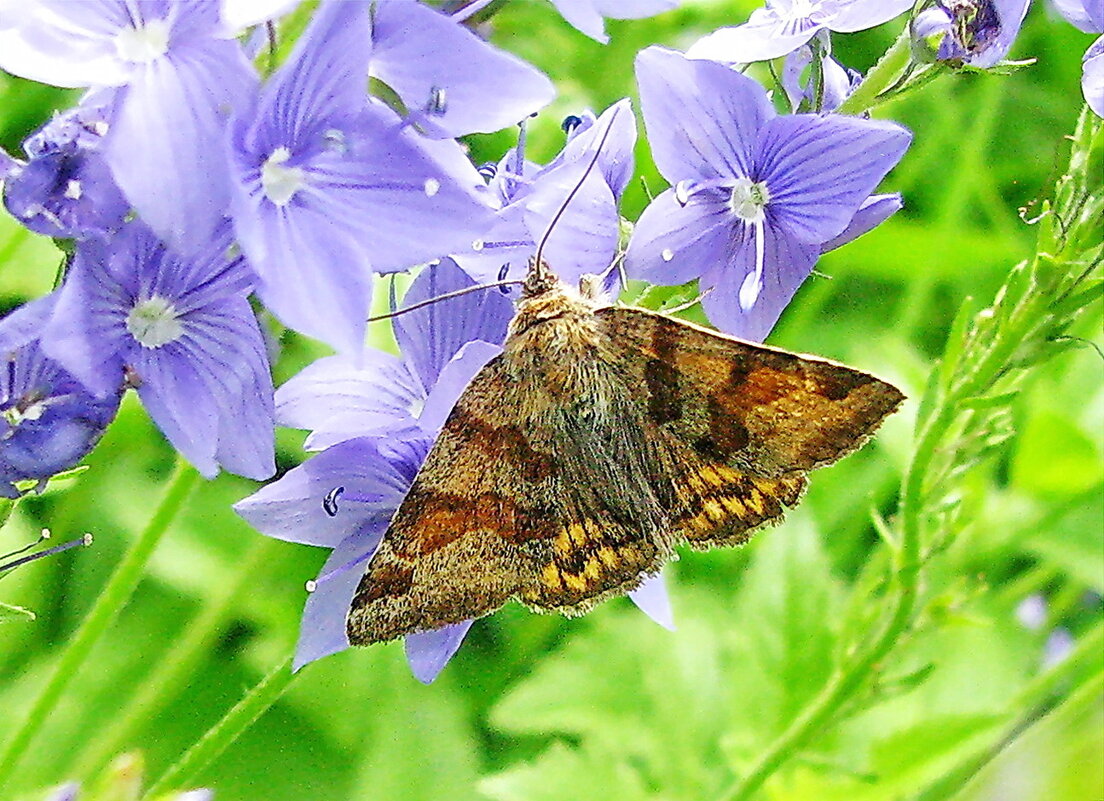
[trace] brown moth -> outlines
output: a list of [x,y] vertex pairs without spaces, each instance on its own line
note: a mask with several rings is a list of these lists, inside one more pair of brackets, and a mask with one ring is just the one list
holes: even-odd
[[834,462],[859,447],[904,398],[897,388],[868,374],[833,362],[747,342],[683,321],[639,309],[603,306],[557,279],[539,257],[532,264],[502,351],[475,376],[450,414],[358,586],[346,624],[350,643],[364,645],[485,615],[514,598],[538,610],[580,615],[605,598],[632,590],[667,563],[679,543],[700,549],[744,543],[755,528],[777,521],[801,496],[809,470]]

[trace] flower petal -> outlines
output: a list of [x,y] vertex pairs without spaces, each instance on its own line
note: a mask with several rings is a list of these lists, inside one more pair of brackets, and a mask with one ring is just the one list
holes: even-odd
[[747,176],[751,171],[753,150],[761,127],[775,115],[764,89],[753,80],[715,62],[688,59],[679,53],[654,46],[642,51],[636,58],[636,69],[644,118],[654,159],[660,171],[671,183],[690,178],[709,179]]
[[724,262],[739,241],[737,231],[740,226],[719,192],[705,191],[692,195],[685,206],[677,201],[675,190],[668,189],[653,200],[636,223],[625,257],[625,272],[631,277],[663,285],[679,285],[700,276],[719,262]]
[[907,11],[914,5],[913,0],[852,0],[843,4],[840,10],[828,23],[828,27],[833,31],[845,33],[868,29],[884,23]]
[[1028,8],[1030,0],[993,0],[1000,18],[999,29],[994,39],[990,44],[966,59],[969,64],[977,68],[987,68],[995,65],[1007,55],[1018,35]]
[[434,681],[459,648],[474,621],[469,620],[459,623],[451,624],[439,629],[406,635],[404,639],[405,653],[412,673],[422,684],[429,684]]
[[710,322],[719,329],[737,337],[758,342],[764,340],[801,284],[810,273],[819,254],[817,246],[804,245],[773,226],[763,226],[765,236],[762,287],[753,305],[745,311],[738,299],[745,280],[755,269],[755,249],[751,240],[751,226],[742,229],[742,242],[732,250],[729,262],[719,262],[701,278],[700,285],[703,291],[702,306]]
[[[368,523],[385,527],[410,487],[412,476],[404,464],[382,452],[383,440],[365,437],[342,442],[312,457],[280,478],[234,505],[236,512],[265,535],[285,541],[335,548],[360,527]],[[322,502],[338,487],[343,487],[345,500],[338,496],[336,515],[327,514]],[[374,500],[347,500],[353,497]]]
[[206,478],[214,478],[219,471],[215,453],[217,448],[219,424],[216,399],[211,395],[208,384],[198,371],[198,365],[177,347],[171,344],[152,352],[142,348],[132,357],[133,367],[141,377],[142,384],[138,391],[144,407],[153,421],[173,446]]
[[366,564],[377,548],[386,528],[386,522],[373,521],[362,525],[338,544],[322,567],[320,578],[333,572],[332,577],[319,582],[306,601],[292,669],[297,670],[311,662],[349,647],[345,621],[355,593],[365,569],[356,566]]
[[766,183],[770,196],[768,207],[774,223],[808,244],[819,244],[839,235],[851,220],[856,211],[890,169],[897,163],[911,141],[911,134],[901,126],[888,122],[838,116],[795,115],[774,118],[764,128],[757,161],[755,179]]
[[[511,301],[496,288],[470,292],[462,296],[438,302],[396,318],[394,327],[395,337],[404,358],[416,374],[427,392],[435,385],[443,368],[465,344],[477,340],[499,345],[505,338],[507,325],[515,313]],[[450,258],[424,269],[415,279],[403,298],[402,306],[407,307],[452,292],[473,287],[477,284]]]
[[1088,105],[1097,116],[1104,117],[1104,37],[1100,37],[1086,52],[1083,64],[1082,88],[1085,100]]
[[402,360],[395,356],[375,349],[366,349],[359,358],[336,355],[316,360],[286,382],[276,392],[277,418],[282,425],[314,431],[309,447],[315,449],[340,441],[409,424],[424,401],[425,392]]
[[751,14],[748,22],[742,25],[722,28],[698,40],[687,50],[687,58],[706,59],[727,64],[747,63],[767,60],[783,56],[808,42],[816,32],[824,27],[820,22],[807,17],[784,19],[771,9],[758,9]]
[[530,65],[482,40],[455,20],[413,0],[391,0],[377,5],[373,35],[374,50],[370,68],[371,75],[383,81],[396,91],[410,110],[421,110],[436,92],[444,91],[444,114],[422,114],[417,118],[421,127],[436,138],[451,138],[471,133],[496,131],[527,117],[550,102],[556,91],[548,78]]
[[903,202],[900,194],[893,193],[873,195],[864,201],[847,226],[839,235],[820,245],[821,254],[827,252],[850,242],[873,229],[901,209]]
[[0,69],[27,79],[63,87],[114,86],[126,83],[131,69],[119,56],[114,45],[114,36],[129,23],[123,0],[93,0],[76,4],[60,0],[41,0],[31,4],[13,4],[0,11]]
[[241,106],[256,84],[255,76],[236,41],[210,40],[171,53],[138,69],[122,96],[112,131],[105,141],[105,156],[119,187],[150,226],[175,249],[187,255],[209,243],[222,223],[230,198],[223,141],[229,110]]
[[298,4],[299,0],[221,0],[221,17],[225,30],[232,34],[254,25],[273,19],[286,13]]
[[609,38],[604,29],[604,21],[601,13],[596,9],[594,0],[552,0],[552,3],[569,24],[592,39],[604,44],[608,43]]
[[596,166],[615,195],[619,199],[631,178],[634,170],[634,153],[637,137],[636,122],[630,98],[624,98],[608,108],[594,121],[587,120],[573,131],[563,149],[544,169],[551,170],[561,164],[572,161],[589,162],[600,143],[601,149]]
[[453,359],[442,370],[438,380],[430,392],[419,420],[419,426],[428,433],[435,436],[464,391],[478,372],[494,358],[503,351],[501,346],[475,340],[463,346]]
[[659,573],[648,577],[635,589],[629,592],[628,596],[637,607],[656,623],[667,630],[672,631],[676,630],[669,596],[663,574]]

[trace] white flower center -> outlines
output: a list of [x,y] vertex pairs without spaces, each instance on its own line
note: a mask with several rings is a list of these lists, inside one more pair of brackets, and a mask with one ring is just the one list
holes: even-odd
[[158,295],[136,303],[126,318],[126,329],[143,348],[154,349],[174,341],[183,335],[184,329],[174,305],[168,300]]
[[170,29],[168,21],[163,18],[147,21],[144,26],[135,28],[124,28],[116,35],[114,43],[119,57],[128,62],[149,63],[165,55],[168,50]]
[[758,222],[764,219],[764,209],[770,201],[770,195],[767,186],[764,182],[753,182],[748,178],[744,177],[738,179],[732,189],[730,200],[730,207],[737,217],[747,222]]
[[277,206],[285,206],[291,199],[305,184],[305,176],[302,168],[285,166],[285,162],[290,158],[290,150],[283,145],[275,149],[262,166],[261,175],[262,186],[266,197]]
[[67,199],[78,200],[82,197],[83,191],[80,181],[72,179],[67,182],[64,195]]

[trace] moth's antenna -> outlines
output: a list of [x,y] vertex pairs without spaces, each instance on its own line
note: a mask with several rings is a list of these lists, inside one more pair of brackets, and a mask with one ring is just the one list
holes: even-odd
[[433,304],[442,301],[451,299],[481,290],[521,285],[525,282],[520,279],[511,279],[476,285],[445,293],[403,308],[394,310],[388,313],[367,318],[367,322],[374,322],[395,317]]
[[547,278],[547,268],[543,261],[543,250],[552,232],[573,199],[579,191],[596,164],[618,114],[621,109],[617,109],[613,113],[590,160],[581,177],[569,193],[553,217],[538,245],[531,268],[531,272],[536,272],[538,280]]

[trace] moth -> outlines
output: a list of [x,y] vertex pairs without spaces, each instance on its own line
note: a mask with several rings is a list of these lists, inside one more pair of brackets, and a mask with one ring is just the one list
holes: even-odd
[[451,412],[359,584],[346,622],[350,643],[364,645],[483,616],[515,598],[536,610],[580,615],[605,598],[627,592],[658,571],[681,543],[699,549],[742,544],[756,528],[776,522],[802,496],[808,471],[833,462],[859,447],[904,398],[899,390],[874,376],[833,362],[747,342],[680,320],[639,309],[604,305],[560,281],[538,256],[531,265],[502,352],[476,375]]

